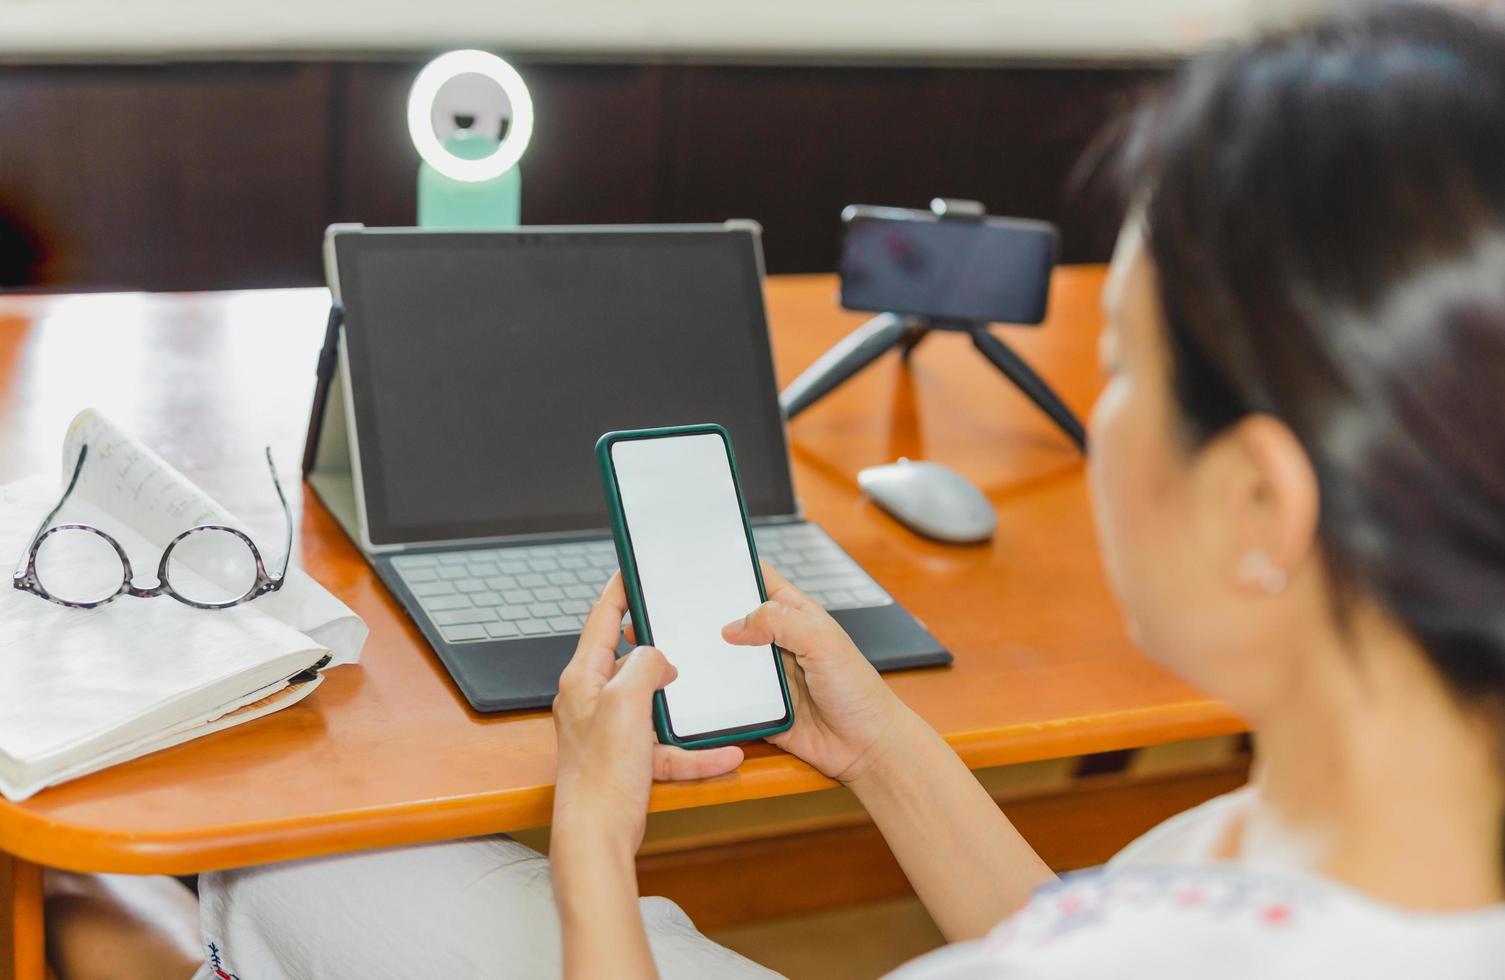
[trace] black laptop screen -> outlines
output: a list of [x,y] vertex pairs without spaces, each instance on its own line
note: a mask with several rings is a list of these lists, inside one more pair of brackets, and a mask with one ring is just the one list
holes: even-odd
[[607,430],[704,422],[720,422],[732,435],[749,509],[754,516],[793,513],[794,501],[768,338],[754,232],[712,230],[520,231],[496,233],[368,233],[339,235],[336,246],[369,532],[373,545],[604,528],[608,525],[593,449],[598,437]]

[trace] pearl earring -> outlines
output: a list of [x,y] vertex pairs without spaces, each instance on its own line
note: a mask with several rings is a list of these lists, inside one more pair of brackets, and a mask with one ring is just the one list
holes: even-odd
[[1267,552],[1262,549],[1256,549],[1247,553],[1241,561],[1239,571],[1240,577],[1246,582],[1256,586],[1269,595],[1280,594],[1288,585],[1288,574],[1275,564]]

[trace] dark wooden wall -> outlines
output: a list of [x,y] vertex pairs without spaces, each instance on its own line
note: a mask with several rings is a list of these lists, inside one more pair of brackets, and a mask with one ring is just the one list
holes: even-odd
[[[757,66],[688,63],[590,64],[518,59],[537,103],[539,124],[524,163],[523,219],[529,223],[696,221],[748,216],[762,222],[770,272],[829,270],[835,264],[841,207],[854,202],[922,207],[936,195],[978,198],[996,213],[1048,218],[1062,223],[1067,261],[1101,260],[1107,254],[1118,216],[1100,199],[1069,200],[1067,174],[1102,124],[1161,73],[1155,69]],[[333,220],[385,225],[413,223],[417,159],[405,132],[405,92],[422,59],[397,60],[0,66],[0,285],[49,288],[205,289],[317,283],[322,229]]]

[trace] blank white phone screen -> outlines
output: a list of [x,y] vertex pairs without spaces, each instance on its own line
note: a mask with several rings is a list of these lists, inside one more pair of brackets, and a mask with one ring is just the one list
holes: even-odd
[[772,648],[735,646],[721,639],[722,626],[753,611],[761,602],[726,445],[717,433],[618,441],[611,446],[612,461],[653,643],[678,670],[678,678],[665,689],[671,732],[681,739],[737,728],[782,721],[786,713]]

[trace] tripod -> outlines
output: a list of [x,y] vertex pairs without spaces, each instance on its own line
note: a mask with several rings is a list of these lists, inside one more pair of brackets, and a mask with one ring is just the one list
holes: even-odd
[[1006,344],[987,329],[987,324],[962,321],[945,321],[883,313],[863,324],[821,356],[781,393],[780,401],[787,418],[791,419],[891,349],[897,348],[906,361],[917,346],[935,329],[969,333],[975,347],[1006,377],[1019,388],[1063,430],[1079,448],[1085,450],[1086,437],[1083,425],[1047,383]]

